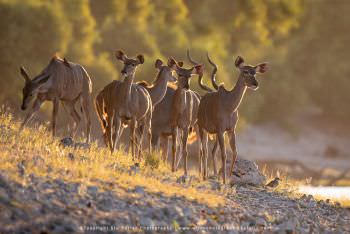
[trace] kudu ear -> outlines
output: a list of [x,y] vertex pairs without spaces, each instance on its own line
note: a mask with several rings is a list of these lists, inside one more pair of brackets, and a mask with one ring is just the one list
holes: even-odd
[[192,72],[192,74],[196,74],[201,75],[204,73],[204,65],[200,64],[195,66],[194,65]]
[[162,65],[163,65],[163,61],[159,59],[157,59],[155,63],[155,68],[160,69],[161,69]]
[[125,61],[127,57],[125,53],[123,51],[119,50],[115,52],[116,59],[120,60],[124,62]]
[[235,61],[235,66],[238,68],[242,67],[244,62],[244,60],[241,56],[237,56],[236,60]]
[[23,66],[20,67],[20,72],[23,77],[24,78],[26,82],[30,82],[31,81],[27,72]]
[[175,69],[177,68],[177,63],[174,58],[170,57],[168,60],[168,63],[167,64],[170,68]]
[[139,64],[143,64],[144,62],[144,56],[140,54],[140,55],[137,56],[137,58],[139,62]]
[[268,64],[266,63],[262,63],[258,64],[255,68],[255,69],[257,73],[265,73],[268,69]]
[[42,84],[46,83],[50,77],[50,75],[48,74],[46,75],[41,79],[37,82],[37,83],[41,85]]

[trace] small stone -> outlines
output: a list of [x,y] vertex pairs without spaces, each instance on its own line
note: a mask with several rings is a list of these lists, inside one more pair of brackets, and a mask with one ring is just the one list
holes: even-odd
[[140,194],[144,194],[145,192],[144,187],[140,186],[136,186],[134,190],[134,192]]
[[154,224],[152,220],[153,219],[151,219],[148,217],[141,217],[140,221],[139,222],[142,227],[150,227],[154,226]]
[[74,144],[74,142],[72,138],[70,137],[66,137],[62,139],[61,140],[60,142],[62,146],[67,147],[72,147]]
[[178,177],[176,181],[177,183],[181,184],[185,184],[188,180],[188,176],[187,175],[183,175],[179,177]]
[[182,217],[180,216],[184,216],[184,215],[183,211],[181,207],[175,205],[173,208],[174,212],[175,210],[176,215]]
[[10,198],[8,192],[4,191],[6,190],[0,187],[0,204],[10,205]]
[[192,214],[192,212],[190,208],[189,207],[185,207],[182,209],[184,216],[190,217],[189,216],[193,215]]
[[74,148],[89,149],[90,147],[91,146],[87,143],[83,143],[79,142],[74,144]]
[[24,176],[25,172],[25,165],[24,161],[25,163],[24,159],[23,161],[17,164],[18,171],[20,175],[20,176]]
[[6,178],[4,175],[0,174],[0,187],[2,187],[6,189],[10,189],[11,188],[8,182],[7,176]]
[[87,193],[92,196],[96,196],[96,195],[98,192],[98,187],[94,186],[88,186],[87,189]]

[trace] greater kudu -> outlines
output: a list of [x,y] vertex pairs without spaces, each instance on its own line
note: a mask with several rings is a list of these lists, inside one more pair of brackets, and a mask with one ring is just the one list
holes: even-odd
[[[144,63],[144,59],[143,55],[139,55],[135,58],[128,58],[126,54],[121,51],[116,51],[116,58],[123,62],[124,66],[121,73],[124,78],[124,81],[114,81],[105,87],[99,94],[96,99],[96,108],[102,122],[102,126],[106,128],[105,135],[105,141],[108,141],[112,153],[119,141],[120,136],[122,132],[122,125],[129,125],[131,132],[130,142],[132,149],[132,155],[134,161],[135,159],[136,150],[135,148],[138,144],[135,131],[138,123],[139,124],[143,125],[148,135],[149,142],[148,147],[149,151],[151,151],[151,133],[152,103],[151,97],[145,87],[142,85],[134,83],[134,79],[137,66]],[[109,117],[101,118],[105,115]]]
[[[187,175],[187,139],[190,128],[194,126],[196,122],[196,117],[199,104],[199,99],[198,94],[189,89],[189,81],[192,75],[202,75],[203,71],[203,65],[198,65],[194,66],[189,69],[182,68],[175,60],[171,58],[168,63],[175,65],[175,69],[178,77],[177,87],[168,87],[165,97],[155,108],[152,123],[152,138],[153,144],[157,144],[160,137],[165,138],[167,143],[167,137],[172,135],[172,171],[175,171],[177,166],[176,154],[177,146],[177,140],[178,128],[180,131],[182,140],[184,164],[184,174]],[[163,153],[166,153],[164,149]]]
[[22,110],[26,110],[32,99],[35,98],[34,104],[27,114],[21,128],[22,129],[32,117],[40,108],[41,104],[45,101],[53,101],[52,129],[53,137],[56,133],[56,123],[59,106],[59,101],[62,101],[68,109],[74,121],[74,125],[71,132],[72,137],[76,134],[77,125],[80,121],[79,115],[75,109],[75,104],[78,100],[82,99],[82,108],[87,120],[87,127],[86,131],[88,143],[90,141],[91,119],[90,121],[91,103],[91,98],[92,86],[90,78],[84,67],[78,64],[72,63],[54,56],[46,68],[41,73],[31,80],[26,70],[22,67],[20,69],[21,74],[25,80],[25,85],[23,89],[23,98],[21,108]]
[[[147,83],[143,81],[136,84],[143,86],[148,92],[151,98],[153,107],[159,103],[164,97],[167,89],[168,82],[175,82],[176,79],[173,74],[174,67],[169,67],[168,65],[164,65],[160,59],[156,59],[155,66],[158,70],[158,73],[152,85],[148,85]],[[108,147],[109,145],[108,138],[111,136],[107,136],[108,119],[111,115],[113,111],[112,105],[109,112],[108,109],[108,101],[109,103],[117,97],[112,97],[115,95],[117,87],[120,81],[114,81],[108,85],[97,95],[95,103],[98,116],[101,122],[102,129],[105,142]],[[143,133],[144,126],[140,125],[138,130],[142,137]]]
[[238,119],[238,108],[246,91],[247,87],[254,90],[258,89],[258,83],[256,79],[256,73],[264,73],[267,69],[267,64],[265,63],[258,64],[257,66],[245,65],[242,57],[238,56],[235,61],[235,65],[240,71],[240,75],[234,88],[230,91],[228,91],[221,85],[216,92],[207,93],[201,100],[198,112],[198,122],[203,154],[204,166],[203,177],[205,180],[208,175],[208,167],[207,163],[208,153],[208,133],[212,134],[216,134],[221,151],[222,159],[222,171],[223,183],[226,183],[226,152],[224,140],[224,133],[227,132],[229,137],[230,144],[233,154],[230,170],[230,175],[232,174],[234,165],[237,155],[235,137],[235,129]]

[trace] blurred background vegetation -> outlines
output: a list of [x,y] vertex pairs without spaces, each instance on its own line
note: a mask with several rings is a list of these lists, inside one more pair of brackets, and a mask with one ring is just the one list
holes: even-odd
[[[61,56],[85,66],[92,79],[95,93],[112,80],[119,79],[120,64],[114,59],[113,52],[117,49],[121,49],[131,56],[141,53],[145,54],[145,64],[141,66],[137,73],[137,79],[151,81],[156,73],[154,62],[156,58],[166,59],[169,55],[186,62],[186,49],[190,48],[194,58],[206,65],[206,81],[209,85],[210,66],[206,60],[205,54],[207,50],[219,66],[218,81],[224,82],[227,88],[231,88],[235,83],[238,73],[234,68],[234,57],[241,54],[248,63],[254,64],[265,61],[270,63],[271,70],[261,77],[259,92],[249,92],[241,108],[241,119],[249,123],[269,120],[280,122],[316,107],[323,117],[338,121],[350,122],[350,96],[347,85],[350,85],[350,54],[346,44],[350,39],[350,34],[347,23],[350,22],[350,2],[345,0],[233,0],[136,0],[52,0],[48,1],[30,0],[0,0],[0,72],[0,102],[14,107],[19,110],[22,89],[24,82],[19,73],[19,66],[24,65],[32,76],[40,72],[56,52]],[[191,87],[198,90],[197,81],[192,81]]]

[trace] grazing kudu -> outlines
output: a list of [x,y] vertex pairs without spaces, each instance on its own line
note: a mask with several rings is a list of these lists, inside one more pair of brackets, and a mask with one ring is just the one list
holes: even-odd
[[63,60],[55,56],[54,56],[46,68],[41,73],[31,80],[26,70],[22,67],[20,69],[21,74],[25,80],[25,86],[23,89],[23,99],[21,107],[22,110],[26,110],[32,99],[35,98],[34,104],[28,113],[21,127],[21,130],[40,108],[41,104],[45,101],[53,101],[52,132],[54,137],[56,133],[56,123],[59,106],[59,101],[62,101],[68,109],[74,121],[74,125],[71,132],[71,136],[73,137],[77,129],[77,125],[80,121],[80,117],[75,109],[75,104],[78,100],[82,99],[82,108],[87,120],[87,142],[90,142],[91,119],[90,121],[91,103],[91,97],[92,87],[91,80],[87,72],[81,65],[69,62],[65,59]]
[[242,57],[238,56],[235,62],[235,66],[241,71],[235,86],[231,91],[228,91],[221,85],[216,92],[208,93],[202,97],[199,107],[198,114],[198,122],[203,154],[204,164],[203,178],[206,179],[208,175],[208,167],[207,163],[208,153],[208,133],[212,134],[216,134],[221,151],[222,161],[222,171],[223,183],[226,183],[226,152],[224,138],[224,133],[227,132],[229,137],[230,144],[233,154],[230,170],[230,176],[232,173],[237,154],[236,149],[235,129],[238,119],[238,108],[246,91],[247,87],[254,90],[258,89],[258,83],[256,79],[256,73],[264,73],[267,69],[267,64],[265,63],[258,64],[257,66],[245,65]]

